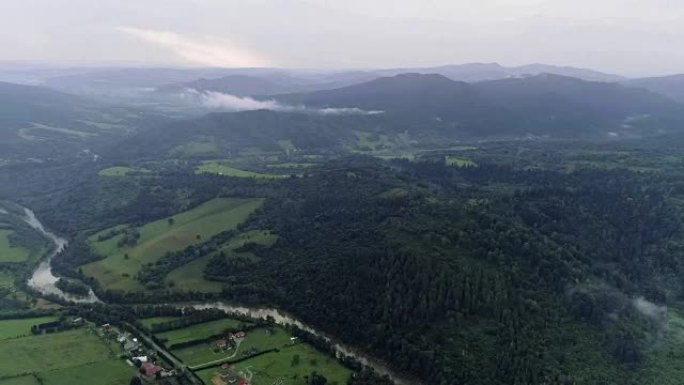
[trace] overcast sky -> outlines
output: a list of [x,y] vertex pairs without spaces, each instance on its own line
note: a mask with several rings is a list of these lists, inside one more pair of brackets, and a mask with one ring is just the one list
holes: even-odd
[[505,65],[517,65],[535,62],[586,67],[627,75],[684,73],[684,1],[680,0],[275,0],[0,0],[0,60],[101,61],[118,61],[235,67],[266,66],[308,68],[360,68],[439,65],[472,62],[498,62]]

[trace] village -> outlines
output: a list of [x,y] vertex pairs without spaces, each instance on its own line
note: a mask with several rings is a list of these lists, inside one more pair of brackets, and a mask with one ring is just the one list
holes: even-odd
[[[138,338],[132,336],[130,333],[121,331],[120,328],[114,326],[108,323],[100,326],[100,331],[104,337],[115,341],[120,345],[123,352],[121,357],[126,359],[127,364],[138,369],[140,383],[150,383],[179,376],[181,374],[175,369],[170,369],[166,368],[159,357],[158,352],[142,343]],[[162,381],[161,384],[173,384],[169,381]]]

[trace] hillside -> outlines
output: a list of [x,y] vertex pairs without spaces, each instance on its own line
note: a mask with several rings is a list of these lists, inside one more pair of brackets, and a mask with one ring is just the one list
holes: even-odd
[[79,106],[87,105],[86,101],[71,95],[41,87],[30,86],[0,82],[0,123],[7,124],[11,123],[40,122],[53,123],[56,121],[64,121],[74,117],[79,111]]
[[453,81],[441,75],[404,74],[339,89],[279,96],[278,100],[286,103],[320,107],[353,107],[369,110],[380,110],[409,119],[423,119],[436,120],[446,125],[452,134],[471,136],[511,136],[531,134],[555,137],[605,137],[610,132],[628,135],[642,135],[675,128],[674,124],[683,114],[682,107],[676,103],[652,92],[610,83],[592,82],[563,76],[546,74],[528,77],[496,80],[471,84]]
[[684,102],[684,75],[670,75],[672,76],[657,77],[634,79],[625,81],[624,84],[635,87],[643,88],[666,96],[680,102]]

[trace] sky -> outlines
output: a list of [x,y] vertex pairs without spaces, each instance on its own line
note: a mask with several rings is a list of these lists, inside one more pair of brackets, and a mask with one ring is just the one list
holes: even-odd
[[231,67],[323,68],[328,69],[426,66],[475,62],[496,62],[506,65],[538,63],[584,67],[630,76],[684,73],[684,1],[676,0],[277,0],[0,0],[0,60],[15,60],[88,63],[111,62],[133,62],[151,65],[177,65]]

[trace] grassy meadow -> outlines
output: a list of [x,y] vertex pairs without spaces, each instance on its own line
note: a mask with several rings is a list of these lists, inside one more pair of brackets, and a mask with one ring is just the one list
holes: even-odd
[[22,247],[18,247],[10,245],[9,236],[13,233],[12,230],[4,229],[0,229],[0,263],[19,263],[27,261],[29,259],[31,252],[27,249]]
[[96,278],[103,287],[107,289],[130,290],[141,290],[142,286],[133,278],[145,263],[154,263],[167,252],[181,250],[189,245],[201,243],[224,231],[234,229],[263,203],[263,199],[246,199],[218,198],[209,201],[190,210],[174,215],[172,224],[168,218],[149,223],[139,228],[140,238],[134,246],[130,247],[125,246],[119,247],[118,242],[124,235],[118,235],[110,239],[98,241],[98,236],[105,234],[112,229],[105,230],[88,238],[94,252],[107,257],[99,261],[82,266],[84,274]]
[[118,167],[112,167],[100,170],[98,173],[99,176],[108,177],[119,177],[126,176],[132,173],[141,172],[150,172],[146,170],[135,169],[128,167],[116,166]]
[[156,334],[156,337],[165,340],[167,347],[174,344],[182,343],[206,338],[223,333],[226,329],[233,328],[238,328],[245,323],[242,321],[231,319],[221,319],[218,320],[207,322],[169,331]]
[[149,328],[157,324],[161,324],[178,319],[181,317],[165,316],[161,316],[159,317],[154,317],[142,319],[140,321],[143,325]]
[[14,335],[15,338],[3,340],[0,346],[0,385],[25,385],[38,383],[48,385],[86,384],[97,385],[127,385],[135,371],[117,356],[120,348],[115,344],[103,340],[88,329],[84,328],[69,331],[39,335],[30,335],[31,325],[49,321],[46,317],[33,319],[0,321],[0,331],[5,335]]
[[477,167],[477,164],[471,160],[464,158],[457,157],[453,156],[446,156],[445,159],[446,164],[450,166],[453,166],[461,168],[468,167]]
[[[0,321],[0,341],[22,337],[32,336],[31,330],[31,326],[44,323],[56,321],[57,317],[47,316],[49,317],[44,317],[24,319],[13,319]],[[0,344],[0,349],[3,347]]]
[[233,167],[226,162],[222,161],[207,161],[197,168],[196,173],[200,174],[204,173],[215,174],[232,177],[245,178],[268,179],[276,179],[289,177],[288,175],[266,174],[243,170]]
[[[223,283],[214,281],[210,281],[204,278],[204,272],[209,262],[215,255],[210,254],[195,260],[172,271],[167,275],[166,280],[167,284],[172,284],[173,289],[177,291],[197,291],[213,293],[222,291]],[[277,240],[277,236],[268,231],[258,230],[252,230],[240,234],[232,239],[219,250],[227,254],[226,258],[230,258],[237,255],[253,259],[258,258],[251,253],[245,252],[239,253],[234,250],[244,245],[245,243],[250,242],[269,247]]]
[[[306,385],[305,377],[315,371],[328,379],[328,384],[345,385],[352,372],[340,364],[335,358],[322,353],[305,344],[292,342],[291,336],[285,329],[278,327],[271,328],[260,328],[250,331],[240,346],[235,359],[242,357],[242,353],[253,348],[262,351],[274,348],[278,350],[243,361],[233,365],[233,372],[243,377],[252,376],[250,384],[259,385],[271,385],[280,377],[289,384]],[[216,368],[201,370],[195,373],[209,385],[217,372]]]

